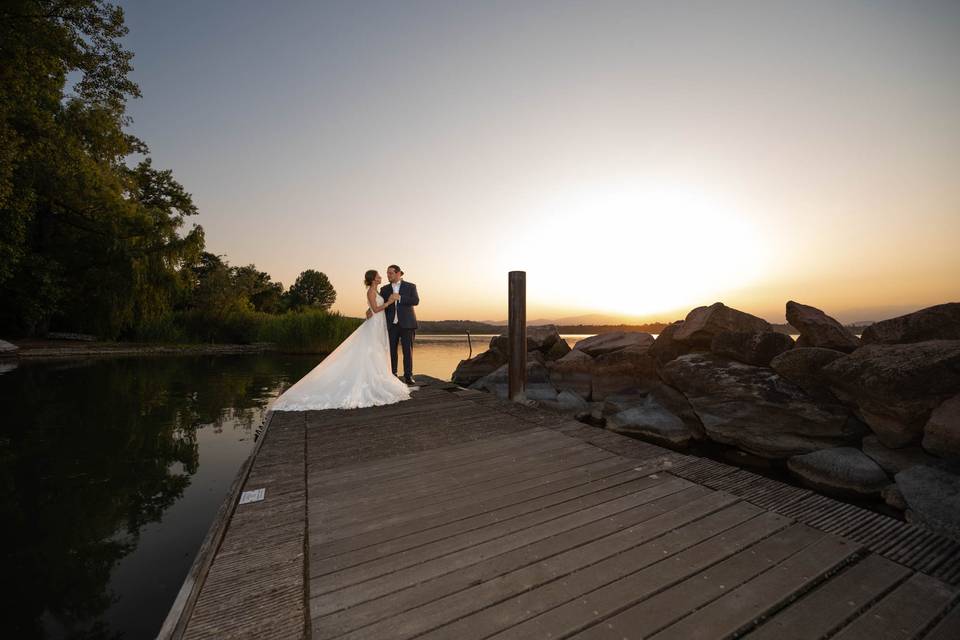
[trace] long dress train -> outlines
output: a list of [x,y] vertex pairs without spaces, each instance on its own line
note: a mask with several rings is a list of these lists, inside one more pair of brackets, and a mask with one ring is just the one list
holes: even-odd
[[[269,411],[299,411],[329,409],[349,409],[391,404],[409,399],[411,389],[391,373],[389,346],[385,315],[382,311],[371,316],[329,355],[312,370],[274,401]],[[383,305],[383,297],[376,295],[377,305]]]

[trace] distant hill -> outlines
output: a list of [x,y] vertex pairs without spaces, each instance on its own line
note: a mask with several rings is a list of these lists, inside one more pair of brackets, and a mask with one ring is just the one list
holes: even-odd
[[[633,325],[621,324],[556,323],[543,320],[536,320],[528,323],[528,327],[546,324],[557,324],[559,332],[563,334],[596,334],[616,332],[645,332],[655,334],[659,333],[670,323],[660,322]],[[465,320],[444,320],[442,321],[419,321],[420,328],[419,332],[423,334],[464,334],[468,331],[472,334],[499,334],[506,331],[506,324]],[[799,333],[793,326],[785,324],[771,324],[774,331],[794,335]],[[858,322],[854,324],[845,325],[847,329],[857,335],[861,334],[865,326],[869,326],[872,322]]]

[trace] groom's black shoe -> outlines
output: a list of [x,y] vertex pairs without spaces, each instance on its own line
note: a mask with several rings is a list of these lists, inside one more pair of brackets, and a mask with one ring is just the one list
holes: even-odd
[[409,386],[415,386],[416,384],[412,377],[413,376],[404,376],[401,380]]

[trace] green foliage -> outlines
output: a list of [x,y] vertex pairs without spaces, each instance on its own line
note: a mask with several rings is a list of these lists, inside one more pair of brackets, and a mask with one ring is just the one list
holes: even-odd
[[[124,162],[131,153],[147,153],[146,145],[124,131],[126,99],[140,95],[137,87],[128,77],[132,55],[118,41],[126,32],[121,8],[100,0],[22,0],[4,3],[0,13],[0,162],[0,304],[0,330],[39,335],[51,327],[94,333],[109,338],[123,337],[140,324],[154,324],[165,315],[184,284],[180,271],[203,247],[202,230],[196,226],[183,233],[185,218],[197,212],[189,196],[168,171],[154,169],[148,157],[132,169]],[[80,79],[69,91],[65,78],[73,72]]]
[[324,273],[313,270],[306,270],[300,274],[287,294],[290,307],[295,308],[311,307],[328,310],[336,300],[336,293],[328,278]]
[[317,309],[296,313],[292,312],[273,316],[262,314],[258,335],[259,341],[275,343],[284,352],[315,353],[328,353],[332,351],[361,324],[362,320],[344,317],[337,313],[330,313]]
[[[272,341],[297,351],[330,351],[357,323],[328,312],[337,295],[325,273],[305,270],[288,292],[253,264],[234,268],[220,257],[205,251],[202,227],[185,228],[187,218],[198,212],[190,196],[169,171],[155,168],[148,156],[131,168],[127,162],[132,154],[147,154],[146,144],[126,133],[125,101],[141,94],[129,77],[132,54],[119,44],[126,31],[122,9],[103,0],[15,0],[0,4],[0,220],[0,333],[40,336],[53,329],[95,334],[103,338],[160,341],[240,342]],[[70,90],[65,83],[70,73],[80,79]],[[302,318],[288,312],[306,310]]]

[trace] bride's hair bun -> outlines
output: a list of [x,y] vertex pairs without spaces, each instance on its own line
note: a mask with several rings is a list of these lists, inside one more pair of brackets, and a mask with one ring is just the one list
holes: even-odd
[[364,281],[365,286],[371,286],[378,274],[378,270],[369,270],[365,272]]

